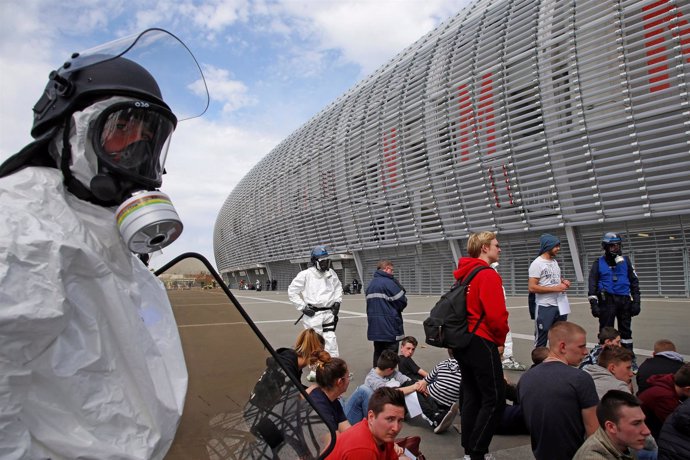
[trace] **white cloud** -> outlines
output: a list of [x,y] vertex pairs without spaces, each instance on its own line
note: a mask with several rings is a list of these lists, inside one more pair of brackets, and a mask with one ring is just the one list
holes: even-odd
[[[249,93],[247,86],[242,82],[237,80],[233,80],[229,71],[225,69],[218,68],[208,64],[204,66],[204,75],[211,99],[222,103],[222,111],[226,114],[246,106],[255,104],[256,100]],[[203,84],[200,82],[196,82],[197,87]],[[195,92],[199,93],[200,88],[197,88]]]
[[[134,2],[123,0],[73,0],[67,3],[48,0],[0,0],[0,15],[4,23],[0,31],[0,66],[3,70],[0,92],[0,162],[30,141],[31,110],[47,82],[48,73],[62,63],[72,52],[151,27],[162,27],[182,38],[202,63],[213,104],[206,117],[180,123],[172,141],[162,190],[170,195],[185,224],[184,235],[153,262],[168,260],[182,251],[195,250],[213,259],[212,247],[213,227],[220,208],[232,189],[253,166],[295,128],[307,120],[355,81],[358,65],[362,76],[376,69],[447,17],[457,13],[460,7],[457,0],[141,0]],[[253,203],[247,203],[249,213]]]
[[196,26],[204,30],[209,30],[214,32],[218,32],[238,21],[246,21],[248,17],[249,6],[249,2],[245,0],[214,0],[199,4],[199,2],[188,3],[184,3],[179,6],[179,11],[191,19]]
[[[207,121],[202,118],[181,122],[174,133],[168,157],[162,190],[169,194],[185,226],[185,230],[179,239],[152,262],[154,266],[159,267],[181,252],[192,251],[201,253],[213,262],[213,230],[218,213],[225,200],[234,187],[254,165],[274,147],[281,139],[262,132],[256,132],[230,125]],[[252,203],[248,203],[249,210]]]
[[284,14],[308,21],[299,23],[297,33],[313,34],[321,50],[332,49],[340,50],[345,59],[361,66],[364,74],[370,73],[436,26],[441,19],[445,19],[459,12],[469,1],[431,0],[425,2],[400,0],[324,2],[320,1],[301,1],[297,2],[288,0],[281,3]]

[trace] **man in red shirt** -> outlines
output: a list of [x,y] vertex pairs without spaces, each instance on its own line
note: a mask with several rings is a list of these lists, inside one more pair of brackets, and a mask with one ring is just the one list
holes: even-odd
[[405,401],[403,393],[393,388],[382,387],[374,391],[369,401],[367,418],[361,421],[337,436],[335,448],[326,459],[333,460],[395,460],[408,458],[402,455],[402,449],[395,445],[395,439],[402,429],[405,412]]
[[[505,402],[505,388],[501,361],[498,348],[503,347],[508,330],[508,313],[506,307],[501,276],[494,270],[480,270],[471,281],[467,290],[466,299],[468,331],[475,331],[467,347],[452,350],[459,364],[462,376],[463,398],[461,412],[461,443],[464,448],[466,457],[483,460],[488,450]],[[470,235],[467,245],[467,251],[470,257],[461,257],[454,275],[457,280],[463,279],[476,268],[498,262],[501,250],[495,234],[488,231]]]

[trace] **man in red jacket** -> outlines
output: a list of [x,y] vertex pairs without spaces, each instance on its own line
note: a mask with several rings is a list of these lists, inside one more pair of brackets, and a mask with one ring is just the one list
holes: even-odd
[[[468,285],[466,301],[469,331],[476,330],[467,347],[452,350],[459,364],[463,380],[463,397],[461,413],[461,442],[467,458],[483,460],[487,452],[505,401],[505,386],[498,347],[503,347],[509,327],[501,276],[494,270],[480,270]],[[461,257],[453,276],[460,281],[477,267],[486,266],[498,261],[501,250],[494,232],[482,232],[470,235],[467,245],[467,251],[470,257]]]
[[686,363],[674,374],[670,374],[652,375],[647,381],[649,387],[637,395],[642,402],[642,408],[647,418],[647,424],[655,438],[658,438],[662,426],[667,417],[680,405],[680,403],[690,397],[690,363]]

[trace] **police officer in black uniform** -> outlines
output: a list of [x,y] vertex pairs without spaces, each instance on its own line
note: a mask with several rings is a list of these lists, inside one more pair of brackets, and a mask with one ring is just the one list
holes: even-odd
[[[622,255],[621,246],[622,240],[619,234],[607,231],[602,238],[602,244],[605,254],[597,259],[593,264],[589,276],[588,297],[591,307],[592,316],[599,319],[600,330],[608,326],[613,327],[617,318],[617,327],[621,335],[621,344],[626,348],[632,351],[633,345],[631,325],[632,317],[639,315],[641,309],[640,298],[639,281],[630,258]],[[637,367],[635,358],[633,364],[633,369],[636,373]]]

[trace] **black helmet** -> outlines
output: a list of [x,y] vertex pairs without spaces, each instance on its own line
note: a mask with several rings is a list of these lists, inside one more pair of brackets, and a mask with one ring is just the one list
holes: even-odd
[[49,80],[43,94],[34,107],[34,121],[31,132],[32,137],[38,138],[51,127],[61,122],[64,118],[102,98],[117,95],[127,96],[148,101],[169,109],[163,100],[159,86],[151,74],[142,66],[126,58],[119,56],[90,55],[83,58],[76,52],[61,68],[50,73]]

